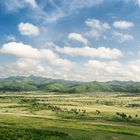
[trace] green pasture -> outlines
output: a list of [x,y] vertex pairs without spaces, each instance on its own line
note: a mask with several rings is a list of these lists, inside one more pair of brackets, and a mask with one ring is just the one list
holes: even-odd
[[22,92],[18,93],[0,93],[0,139],[5,140],[139,140],[140,138],[140,96],[123,93],[101,93],[69,94],[62,94],[39,92]]

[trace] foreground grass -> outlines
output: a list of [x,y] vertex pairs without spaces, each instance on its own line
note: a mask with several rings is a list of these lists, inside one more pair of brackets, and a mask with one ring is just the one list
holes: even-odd
[[136,127],[137,128],[131,128],[123,126],[113,126],[86,124],[76,121],[68,121],[67,119],[67,123],[65,120],[55,120],[39,118],[27,117],[16,116],[6,115],[0,115],[0,136],[1,140],[139,140],[140,138],[140,129]]

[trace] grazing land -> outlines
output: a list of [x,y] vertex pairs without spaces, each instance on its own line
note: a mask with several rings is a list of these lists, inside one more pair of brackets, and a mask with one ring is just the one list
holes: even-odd
[[33,92],[8,92],[0,94],[0,139],[3,140],[40,140],[103,140],[140,140],[140,95],[138,94],[111,92],[99,92],[76,94],[59,93],[47,92],[43,92],[35,91]]

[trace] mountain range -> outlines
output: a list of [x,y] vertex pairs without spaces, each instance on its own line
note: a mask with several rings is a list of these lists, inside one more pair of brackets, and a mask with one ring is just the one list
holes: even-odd
[[140,82],[128,81],[118,81],[100,82],[95,81],[89,82],[83,82],[71,81],[60,79],[56,79],[46,78],[32,75],[28,77],[22,76],[14,76],[6,78],[0,78],[0,91],[4,92],[9,91],[19,92],[20,91],[45,91],[54,92],[71,93],[75,93],[94,92],[121,92],[136,93],[140,93]]

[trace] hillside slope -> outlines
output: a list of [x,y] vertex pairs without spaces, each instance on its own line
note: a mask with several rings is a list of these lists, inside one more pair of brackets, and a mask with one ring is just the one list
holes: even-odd
[[18,76],[5,78],[1,78],[0,81],[0,91],[4,91],[2,92],[9,91],[37,91],[37,90],[53,92],[62,92],[73,93],[92,92],[127,92],[136,93],[140,93],[140,82],[126,81],[128,82],[123,81],[119,81],[101,82],[94,81],[92,82],[83,82],[69,81],[65,80],[53,79],[41,77],[33,76],[34,75],[27,77],[22,76]]

